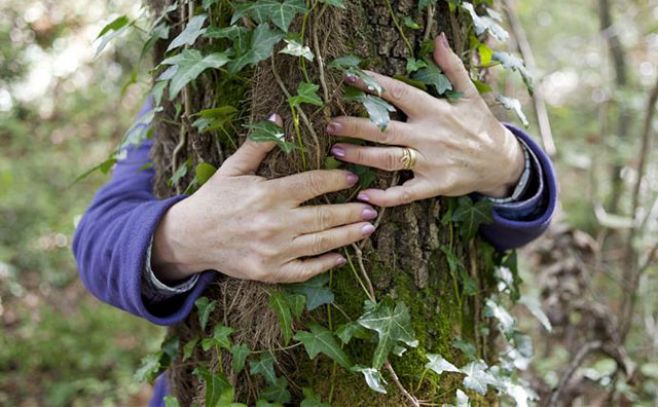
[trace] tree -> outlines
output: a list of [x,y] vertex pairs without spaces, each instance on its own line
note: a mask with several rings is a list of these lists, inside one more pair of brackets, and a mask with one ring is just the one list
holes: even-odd
[[[347,266],[303,284],[281,287],[220,277],[198,302],[196,311],[182,325],[172,328],[155,365],[160,368],[171,361],[171,390],[181,404],[229,405],[234,401],[250,404],[289,403],[316,406],[323,400],[337,406],[394,406],[449,402],[466,400],[466,393],[483,401],[492,400],[494,388],[508,392],[514,385],[511,371],[504,366],[490,366],[499,360],[494,350],[495,331],[502,330],[508,343],[520,346],[523,340],[494,296],[501,278],[507,285],[505,291],[517,297],[514,255],[497,253],[475,235],[480,224],[489,221],[489,204],[469,200],[436,198],[380,212],[378,232],[370,239],[345,250]],[[361,68],[371,69],[406,80],[441,97],[460,98],[431,59],[432,38],[444,31],[467,64],[476,59],[482,67],[498,64],[525,72],[508,54],[494,53],[487,45],[486,37],[506,38],[488,1],[370,0],[347,2],[340,0],[270,0],[244,1],[208,0],[170,5],[153,0],[151,5],[158,16],[146,46],[155,46],[154,92],[157,139],[153,157],[157,174],[156,191],[160,197],[196,190],[246,137],[277,141],[280,149],[270,156],[259,172],[266,177],[276,177],[306,170],[341,165],[326,156],[331,141],[323,132],[328,119],[338,114],[367,115],[384,128],[391,115],[399,117],[383,99],[347,88],[342,80],[347,71],[378,86]],[[353,166],[349,168],[360,175],[360,188],[376,183],[382,187],[404,181],[411,175],[403,172],[393,175]],[[263,120],[274,110],[284,117],[286,137],[281,137],[282,130]],[[351,194],[335,194],[326,198],[333,202],[351,199]],[[107,32],[116,32],[131,23],[121,20]],[[507,274],[494,274],[495,267],[504,263]],[[477,84],[484,93],[491,89],[478,79]],[[481,70],[473,69],[474,76],[481,78]]]

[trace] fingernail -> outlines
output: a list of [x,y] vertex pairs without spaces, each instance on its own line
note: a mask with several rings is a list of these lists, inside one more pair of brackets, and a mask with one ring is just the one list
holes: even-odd
[[366,236],[371,235],[375,230],[375,226],[374,226],[371,224],[365,224],[361,229],[363,235]]
[[347,262],[347,260],[343,257],[341,257],[336,260],[336,266],[342,266],[346,264]]
[[358,181],[359,179],[357,175],[352,173],[349,173],[347,176],[347,180],[349,185],[351,186],[355,185]]
[[449,49],[450,47],[449,42],[445,33],[443,31],[440,35],[440,41],[443,47],[444,47]]
[[357,77],[355,75],[349,74],[345,77],[346,82],[351,83],[351,84],[356,83],[357,79]]
[[331,134],[335,134],[339,132],[341,128],[341,127],[340,123],[332,121],[332,122],[329,123],[327,127],[327,132]]
[[337,157],[342,158],[345,156],[345,150],[342,148],[337,146],[333,146],[331,150],[332,154]]
[[357,197],[358,200],[366,202],[369,202],[369,197],[364,193],[359,193]]
[[377,211],[371,208],[367,208],[362,211],[362,219],[365,220],[370,220],[375,219],[378,215]]
[[273,114],[269,116],[267,120],[273,122],[277,122],[278,114],[274,113]]

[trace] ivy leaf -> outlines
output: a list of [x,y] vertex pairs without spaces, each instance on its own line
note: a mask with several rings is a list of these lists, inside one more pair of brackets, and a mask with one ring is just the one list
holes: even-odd
[[285,39],[286,47],[278,52],[285,54],[293,56],[302,57],[312,62],[314,59],[314,55],[308,46],[305,46],[294,40]]
[[198,367],[194,369],[193,374],[203,381],[205,385],[205,406],[210,407],[222,407],[232,404],[234,396],[234,390],[228,381],[221,374],[212,372],[204,367]]
[[482,34],[486,31],[499,41],[504,42],[509,38],[508,32],[500,26],[500,25],[495,19],[488,15],[480,16],[475,10],[473,4],[464,1],[460,6],[469,13],[473,21],[475,31],[478,36]]
[[251,352],[248,346],[243,343],[238,344],[234,344],[231,348],[232,360],[232,368],[234,375],[239,373],[243,370],[247,358]]
[[320,352],[329,357],[345,368],[349,369],[352,365],[348,356],[341,348],[335,338],[333,333],[327,329],[317,324],[312,323],[309,326],[311,332],[302,331],[295,334],[295,340],[302,342],[309,358],[314,359]]
[[350,321],[350,322],[340,325],[336,331],[336,334],[344,344],[348,344],[353,337],[364,339],[368,339],[369,337],[368,331],[361,325],[354,321]]
[[548,332],[552,332],[552,327],[551,323],[549,319],[541,307],[540,303],[534,298],[522,296],[519,302],[525,306],[528,310],[542,325]]
[[378,369],[382,367],[392,349],[400,341],[410,347],[414,347],[418,346],[418,341],[415,337],[411,324],[411,320],[407,306],[402,302],[398,302],[394,309],[390,304],[380,303],[374,304],[366,300],[366,308],[370,308],[356,321],[361,325],[378,333],[378,343],[373,356],[373,367]]
[[525,114],[522,109],[521,103],[518,99],[506,97],[502,95],[498,95],[496,99],[502,104],[505,109],[513,111],[525,127],[529,127],[529,122]]
[[285,377],[277,377],[274,383],[272,383],[267,387],[261,391],[260,395],[268,400],[284,404],[290,402],[292,397],[290,393],[287,388],[288,387],[288,383]]
[[437,65],[433,63],[426,63],[426,67],[420,69],[412,75],[412,79],[416,80],[434,88],[438,95],[444,95],[448,91],[453,90],[453,86]]
[[304,400],[301,402],[300,407],[331,407],[331,405],[326,403],[322,402],[320,397],[310,388],[303,388]]
[[311,311],[322,305],[332,303],[334,300],[334,294],[327,285],[329,282],[329,275],[325,273],[314,277],[302,283],[292,284],[287,286],[287,289],[295,293],[301,294],[306,297],[306,310]]
[[485,301],[485,316],[492,317],[498,320],[498,326],[501,332],[507,335],[511,334],[515,324],[515,320],[510,314],[502,305],[498,304],[490,298]]
[[477,233],[481,224],[489,224],[493,222],[492,211],[492,203],[485,199],[480,200],[475,203],[474,204],[472,199],[468,197],[461,197],[458,201],[458,208],[453,212],[452,221],[460,223],[460,232],[464,239],[469,240],[473,239]]
[[387,383],[384,379],[379,370],[372,368],[359,365],[354,365],[350,370],[354,372],[359,372],[363,374],[367,384],[370,388],[376,392],[383,394],[387,394],[385,387]]
[[172,77],[169,89],[169,96],[171,100],[175,99],[181,89],[189,83],[197,78],[201,73],[210,68],[217,69],[228,63],[229,59],[226,53],[214,53],[204,56],[198,50],[192,49],[186,49],[174,56],[168,58],[161,62],[164,65],[173,65],[177,67],[176,72]]
[[195,171],[195,180],[198,185],[201,186],[207,182],[215,173],[217,170],[217,168],[210,164],[205,162],[201,162],[196,166]]
[[419,24],[415,21],[409,16],[405,16],[403,21],[405,26],[411,29],[417,30],[421,28],[420,24]]
[[158,353],[150,354],[144,357],[141,362],[140,366],[135,373],[134,377],[137,382],[152,382],[160,373],[163,370],[161,366],[160,361],[161,356],[159,352]]
[[194,350],[199,340],[200,339],[195,337],[190,340],[184,345],[183,350],[183,361],[187,360],[188,359],[192,356]]
[[259,399],[256,403],[256,407],[284,407],[283,404],[279,403],[271,403],[265,400],[261,399]]
[[163,399],[165,406],[166,407],[180,407],[180,404],[177,398],[173,396],[167,396]]
[[292,336],[292,315],[289,302],[287,301],[282,292],[277,292],[270,296],[269,303],[270,308],[275,312],[279,321],[279,325],[282,333],[285,345],[288,345]]
[[276,384],[276,375],[274,369],[274,356],[270,351],[266,351],[261,358],[255,361],[250,361],[250,374],[259,374],[263,376],[268,383],[272,384]]
[[171,41],[166,51],[168,52],[179,47],[186,45],[193,45],[199,37],[205,33],[206,29],[202,28],[205,22],[207,17],[204,13],[200,15],[197,15],[191,18],[184,30],[175,38]]
[[98,56],[104,49],[112,40],[120,35],[132,24],[128,17],[124,15],[118,17],[114,20],[107,24],[99,33],[96,39],[100,40],[94,56]]
[[428,63],[421,59],[412,58],[408,58],[407,60],[406,69],[407,73],[411,74],[412,73],[424,68],[428,67]]
[[198,298],[195,302],[195,305],[198,310],[199,323],[202,331],[205,330],[210,315],[215,308],[217,304],[216,300],[210,301],[206,296]]
[[496,378],[487,371],[488,367],[483,361],[474,361],[461,368],[461,370],[466,376],[463,381],[464,387],[467,389],[472,390],[481,395],[485,395],[487,390],[488,385],[495,385],[497,382]]
[[344,1],[342,0],[319,0],[320,3],[327,4],[338,8],[345,9]]
[[250,45],[245,51],[228,64],[228,70],[232,73],[236,73],[242,70],[245,66],[250,65],[254,66],[263,60],[267,59],[272,55],[274,46],[283,39],[283,35],[279,32],[271,30],[269,25],[265,23],[256,27],[251,36]]
[[425,366],[425,368],[430,369],[439,375],[444,372],[456,372],[458,373],[462,371],[451,363],[444,359],[441,355],[433,354],[426,354],[429,361]]
[[469,407],[470,405],[470,401],[468,396],[461,389],[457,389],[456,394],[456,407]]
[[254,19],[257,23],[262,24],[269,20],[284,32],[288,32],[289,27],[291,22],[298,13],[305,13],[307,10],[304,0],[284,0],[282,3],[274,0],[260,0],[256,2],[249,2],[238,4],[231,20],[231,24],[235,23],[243,17],[248,16]]
[[299,106],[304,103],[319,106],[323,106],[324,104],[321,98],[316,94],[319,89],[319,85],[311,83],[305,82],[301,82],[298,86],[296,96],[291,96],[288,100],[291,107],[295,107]]
[[452,346],[458,349],[464,353],[469,360],[475,360],[477,351],[474,345],[470,342],[464,340],[460,338],[457,338],[452,342]]
[[250,131],[248,137],[252,140],[259,142],[275,142],[282,151],[287,154],[291,152],[297,147],[293,144],[285,141],[285,135],[281,127],[274,123],[268,120],[264,120],[251,125],[245,125]]
[[501,63],[504,68],[510,70],[517,72],[520,74],[526,86],[532,95],[534,87],[532,77],[525,66],[524,62],[519,58],[511,54],[503,52],[498,51],[493,53],[492,59]]
[[231,345],[230,335],[234,332],[233,328],[224,326],[219,323],[214,329],[212,337],[204,338],[201,343],[203,350],[206,351],[215,346],[231,351]]
[[336,68],[340,69],[353,68],[357,68],[361,62],[361,58],[357,56],[353,55],[344,55],[346,56],[338,57],[328,64],[328,68]]

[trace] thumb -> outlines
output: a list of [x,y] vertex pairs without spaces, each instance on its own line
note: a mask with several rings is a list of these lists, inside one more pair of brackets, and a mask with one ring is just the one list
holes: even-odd
[[467,96],[478,93],[472,81],[469,74],[459,56],[452,51],[445,33],[442,33],[435,38],[435,44],[433,56],[435,61],[453,85],[455,91],[464,93]]
[[[275,147],[276,143],[272,142],[258,142],[247,138],[237,151],[225,161],[218,171],[221,175],[231,177],[245,175],[251,175],[255,173],[262,162],[270,151]],[[267,120],[273,122],[282,128],[283,124],[282,118],[278,114],[274,113]]]

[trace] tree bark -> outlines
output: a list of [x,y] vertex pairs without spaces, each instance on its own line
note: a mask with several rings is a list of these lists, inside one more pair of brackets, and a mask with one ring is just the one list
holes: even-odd
[[[428,353],[438,353],[458,365],[467,359],[451,344],[458,337],[475,343],[479,357],[490,361],[493,338],[481,336],[483,298],[493,284],[490,270],[482,259],[490,248],[477,241],[464,242],[451,222],[442,222],[448,202],[438,198],[385,210],[377,231],[363,246],[362,263],[372,282],[377,297],[403,300],[409,308],[419,346],[406,352],[403,357],[391,356],[390,361],[403,387],[414,391],[417,398],[434,403],[453,402],[455,389],[461,386],[460,376],[447,378],[429,374],[420,381]],[[225,105],[238,106],[243,123],[259,121],[275,111],[283,117],[287,135],[294,135],[295,131],[282,86],[292,93],[303,78],[296,59],[275,52],[275,59],[264,61],[247,76],[251,79],[246,83],[223,77],[219,71],[205,74],[190,87],[188,105],[177,118],[175,105],[166,102],[159,119],[153,159],[157,175],[155,190],[161,198],[177,193],[167,182],[176,168],[171,162],[207,162],[219,166],[234,150],[233,144],[215,135],[198,133],[192,127],[189,112]],[[345,2],[347,9],[328,8],[320,14],[314,10],[305,27],[305,42],[325,64],[338,56],[355,53],[370,63],[368,68],[391,76],[404,74],[409,49],[396,24],[401,26],[409,43],[418,51],[422,43],[444,30],[458,51],[468,42],[468,27],[448,11],[448,2],[438,2],[429,17],[427,10],[419,11],[417,0],[362,0]],[[228,279],[219,274],[218,279],[204,295],[218,302],[205,333],[200,330],[196,313],[169,332],[179,337],[181,345],[193,338],[204,337],[217,322],[234,328],[233,341],[247,343],[254,351],[284,348],[276,316],[268,306],[269,294],[279,288],[271,285]],[[302,346],[275,352],[277,374],[288,377],[294,405],[299,405],[302,387],[310,387],[335,406],[401,406],[409,403],[387,371],[382,372],[389,383],[387,396],[369,390],[361,375],[346,371],[321,355],[310,361]],[[338,97],[342,81],[340,74],[326,70],[324,74],[331,103],[322,110],[305,110],[314,131],[302,127],[303,142],[309,147],[306,169],[298,152],[288,155],[274,151],[261,168],[260,175],[270,178],[323,167],[332,139],[323,131],[330,116],[362,113]],[[365,297],[349,266],[331,272],[331,286],[341,311],[324,306],[304,315],[301,321],[295,321],[295,329],[302,329],[306,321],[318,321],[332,329],[346,320],[344,314],[355,320],[361,313]],[[192,373],[195,366],[211,357],[211,365],[230,373],[230,354],[223,352],[203,352],[198,346],[192,357],[184,361],[179,356],[170,370],[171,389],[183,406],[203,399],[203,386]],[[244,370],[238,375],[228,375],[240,402],[254,405],[262,383]],[[450,247],[465,266],[466,272],[476,281],[478,292],[475,296],[464,296],[459,277],[451,273],[442,246]],[[354,360],[368,366],[374,345],[363,341],[345,348]],[[404,172],[394,175],[378,171],[377,185],[384,187],[412,176]],[[405,15],[424,25],[420,30],[407,29],[401,22]],[[306,62],[307,73],[319,83],[319,64]],[[333,194],[327,198],[333,202],[350,199],[355,191],[345,194]],[[235,144],[240,144],[247,134],[238,126]],[[359,257],[351,250],[350,259],[360,273]],[[292,30],[301,31],[302,21],[294,21]],[[156,58],[161,58],[163,47],[160,43]],[[190,175],[181,184],[190,182]]]

